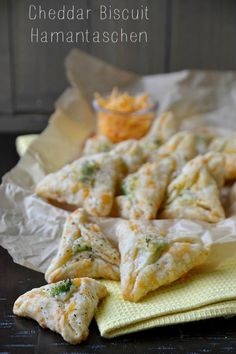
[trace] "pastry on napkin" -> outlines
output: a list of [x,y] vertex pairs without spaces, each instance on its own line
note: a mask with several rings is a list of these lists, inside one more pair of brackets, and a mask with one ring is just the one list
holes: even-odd
[[204,244],[202,240],[196,235],[186,235],[180,232],[166,234],[157,228],[151,225],[144,224],[141,222],[130,221],[125,224],[120,225],[117,231],[119,240],[119,248],[121,256],[120,272],[121,282],[121,292],[124,299],[135,302],[138,301],[151,291],[158,289],[160,286],[167,285],[184,275],[192,268],[203,263],[206,259],[210,251],[210,247]]
[[[184,323],[218,317],[227,316],[235,316],[236,310],[236,274],[235,269],[236,263],[234,262],[226,264],[217,269],[202,272],[190,271],[191,275],[180,279],[170,285],[161,287],[155,291],[151,292],[144,298],[140,302],[134,303],[123,299],[120,293],[120,283],[113,281],[103,281],[107,288],[110,295],[102,303],[95,315],[99,330],[103,337],[110,338],[151,328]],[[155,329],[158,337],[158,328]]]

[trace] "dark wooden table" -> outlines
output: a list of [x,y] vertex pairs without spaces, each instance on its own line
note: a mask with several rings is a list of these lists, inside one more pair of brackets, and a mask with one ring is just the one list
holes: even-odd
[[[60,336],[48,330],[44,330],[39,327],[37,323],[31,320],[16,318],[12,313],[12,307],[15,300],[19,295],[33,288],[44,284],[44,278],[42,274],[14,264],[11,258],[5,250],[0,247],[0,354],[12,353],[16,354],[41,353],[58,353],[62,354],[73,353],[82,353],[121,354],[125,353],[134,354],[185,353],[236,353],[236,318],[224,319],[221,318],[173,326],[163,327],[123,336],[113,339],[105,339],[100,337],[95,321],[93,321],[90,327],[90,334],[88,340],[83,344],[76,346],[72,346],[64,342]],[[2,175],[16,163],[18,158],[14,147],[15,135],[0,135],[0,149],[1,153],[0,164],[0,174]]]

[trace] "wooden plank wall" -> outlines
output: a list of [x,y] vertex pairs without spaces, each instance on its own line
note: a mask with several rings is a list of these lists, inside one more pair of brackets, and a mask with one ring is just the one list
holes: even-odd
[[[189,68],[229,70],[236,70],[236,1],[232,0],[99,0],[67,0],[66,6],[74,5],[85,8],[92,8],[95,12],[100,4],[111,5],[118,8],[126,7],[130,8],[142,5],[149,7],[150,20],[146,23],[122,21],[122,27],[127,31],[138,30],[146,30],[149,35],[149,42],[142,46],[138,44],[100,45],[92,43],[80,45],[80,48],[121,68],[131,70],[141,74],[164,73]],[[32,44],[29,37],[32,24],[28,19],[28,5],[41,3],[44,7],[57,9],[64,5],[65,1],[57,0],[37,1],[33,0],[0,0],[0,132],[15,131],[39,131],[46,125],[48,115],[52,112],[55,100],[67,85],[63,64],[65,56],[74,45],[64,44]],[[50,31],[69,30],[79,31],[88,28],[92,31],[97,30],[117,30],[121,25],[120,21],[100,21],[93,15],[88,21],[64,21],[58,22],[52,21],[34,22],[34,26]]]
[[[93,43],[90,46],[90,53],[103,59],[121,68],[133,71],[142,74],[150,74],[165,71],[165,54],[166,32],[166,25],[167,5],[169,0],[117,0],[89,0],[90,8],[96,11],[101,4],[109,5],[111,2],[113,7],[124,8],[128,8],[130,9],[141,4],[145,7],[148,6],[150,20],[142,23],[139,21],[105,21],[102,30],[111,32],[119,30],[120,26],[126,31],[148,31],[148,43],[137,44],[127,43],[123,43],[118,45],[114,44],[110,44],[104,45]],[[102,27],[101,26],[102,22],[94,16],[91,17],[90,27],[93,32]]]
[[170,64],[169,71],[175,71],[188,68],[226,70],[236,70],[236,1],[232,0],[209,0],[205,1],[199,0],[173,0],[171,8],[171,37],[170,60]]
[[8,0],[0,0],[0,113],[11,113],[13,107],[13,102],[11,80],[12,76],[10,71],[11,69],[10,41],[10,37],[9,28],[10,30],[9,21],[9,15]]

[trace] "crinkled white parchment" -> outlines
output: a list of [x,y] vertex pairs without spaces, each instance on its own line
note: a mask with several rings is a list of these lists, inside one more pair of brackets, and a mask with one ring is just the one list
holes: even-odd
[[[109,91],[113,86],[124,87],[133,92],[148,91],[159,103],[159,113],[169,109],[173,110],[182,128],[191,128],[206,125],[222,130],[227,129],[236,129],[236,72],[183,71],[175,73],[145,76],[141,77],[115,68],[78,50],[72,50],[66,61],[67,74],[72,86],[66,90],[57,102],[55,112],[50,119],[49,125],[45,130],[32,144],[15,168],[5,175],[0,190],[0,245],[7,249],[15,262],[38,271],[44,272],[56,251],[67,212],[46,203],[34,194],[35,184],[48,173],[56,170],[79,156],[85,139],[95,130],[95,119],[90,103],[93,92],[97,91],[103,93]],[[221,260],[235,254],[236,246],[236,218],[231,217],[216,225],[212,225],[190,221],[167,221],[159,220],[153,222],[162,225],[166,225],[187,232],[197,232],[200,237],[206,237],[214,242],[213,251],[208,261],[208,265],[218,264]],[[97,220],[109,238],[116,242],[116,229],[119,219],[99,218]]]

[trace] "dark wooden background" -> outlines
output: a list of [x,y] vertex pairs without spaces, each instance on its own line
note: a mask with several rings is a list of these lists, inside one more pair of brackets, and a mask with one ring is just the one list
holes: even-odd
[[87,29],[92,30],[116,30],[122,25],[127,31],[138,30],[147,30],[149,35],[149,42],[143,46],[139,44],[100,45],[96,44],[82,44],[80,48],[122,68],[131,70],[141,74],[147,74],[169,72],[189,68],[229,70],[236,70],[236,1],[232,0],[79,0],[37,0],[0,0],[0,132],[12,132],[39,131],[45,126],[48,116],[52,111],[55,100],[67,85],[63,64],[64,59],[72,46],[68,44],[30,44],[30,29],[33,23],[28,20],[28,6],[35,3],[40,4],[47,8],[60,8],[63,4],[89,7],[94,11],[99,4],[111,4],[120,8],[127,7],[131,8],[142,4],[149,6],[150,18],[147,24],[139,22],[99,21],[93,15],[88,22],[70,21],[43,21],[38,24],[35,20],[33,24],[43,30],[78,30]]

